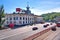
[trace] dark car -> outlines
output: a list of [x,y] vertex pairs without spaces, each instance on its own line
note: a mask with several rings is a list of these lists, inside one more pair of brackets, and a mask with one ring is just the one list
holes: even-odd
[[49,24],[46,24],[46,26],[49,26]]
[[37,30],[38,28],[37,27],[33,27],[32,30]]
[[47,25],[43,25],[44,28],[48,26]]
[[52,32],[53,31],[56,31],[56,27],[51,27]]
[[49,24],[45,24],[45,25],[42,26],[45,27],[49,26]]

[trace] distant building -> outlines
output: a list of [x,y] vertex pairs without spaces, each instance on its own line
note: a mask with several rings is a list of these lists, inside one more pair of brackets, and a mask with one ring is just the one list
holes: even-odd
[[59,16],[53,19],[57,22],[60,22],[60,16]]

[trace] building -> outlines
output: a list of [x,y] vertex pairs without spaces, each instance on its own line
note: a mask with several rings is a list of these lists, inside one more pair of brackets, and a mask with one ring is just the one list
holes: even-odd
[[4,25],[8,25],[12,23],[15,25],[19,26],[22,25],[26,25],[35,23],[39,23],[39,22],[43,21],[43,17],[41,17],[37,15],[32,14],[31,11],[30,12],[28,5],[27,8],[26,6],[27,10],[22,10],[24,9],[19,10],[21,8],[16,9],[19,11],[18,12],[14,12],[10,14],[6,14],[5,18],[6,20],[4,24]]
[[36,15],[34,15],[34,19],[35,23],[39,23],[44,22],[43,17]]
[[10,25],[8,24],[13,23],[16,25],[29,24],[34,22],[34,15],[30,14],[19,14],[15,13],[17,14],[6,14],[6,17],[5,17],[7,20],[5,22],[6,25]]
[[60,16],[58,16],[55,18],[53,19],[57,22],[60,22]]

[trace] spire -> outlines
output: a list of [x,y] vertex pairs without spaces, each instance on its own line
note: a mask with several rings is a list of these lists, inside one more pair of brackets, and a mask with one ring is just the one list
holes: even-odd
[[27,8],[26,12],[27,14],[31,14],[31,11],[29,10],[30,6],[29,8],[29,2],[27,2],[27,5],[26,10]]
[[26,6],[27,10],[29,10],[30,6],[29,8],[29,2],[27,2],[27,8]]

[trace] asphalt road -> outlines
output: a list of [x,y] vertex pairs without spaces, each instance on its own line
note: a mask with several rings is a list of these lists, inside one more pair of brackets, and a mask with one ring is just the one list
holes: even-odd
[[[20,28],[12,30],[5,32],[1,32],[0,35],[0,40],[23,40],[23,39],[28,37],[41,31],[46,29],[55,25],[55,23],[52,24],[54,25],[51,25],[46,28],[43,27],[43,25],[48,24],[46,23],[44,24],[38,24],[31,26],[27,26]],[[32,28],[34,27],[38,27],[38,30],[33,31]]]

